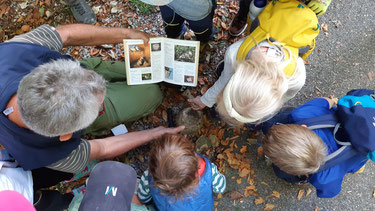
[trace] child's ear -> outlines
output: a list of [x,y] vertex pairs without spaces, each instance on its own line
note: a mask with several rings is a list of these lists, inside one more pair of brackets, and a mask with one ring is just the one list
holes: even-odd
[[301,126],[307,128],[307,125],[302,124]]

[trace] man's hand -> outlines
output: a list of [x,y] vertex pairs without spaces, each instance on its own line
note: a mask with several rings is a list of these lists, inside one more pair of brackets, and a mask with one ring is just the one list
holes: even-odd
[[319,16],[325,13],[327,9],[331,2],[331,0],[311,0],[307,6],[316,13],[317,16]]
[[203,101],[200,100],[201,96],[198,96],[192,99],[188,99],[189,104],[190,103],[193,110],[201,110],[207,106],[201,102]]
[[150,36],[150,35],[144,32],[136,30],[131,29],[127,29],[132,31],[128,33],[128,38],[125,39],[142,39],[144,42],[144,44],[148,44]]
[[165,134],[176,134],[180,132],[185,129],[185,126],[178,126],[180,127],[171,128],[159,127],[147,130],[126,133],[126,134],[99,139],[89,140],[91,150],[90,153],[90,160],[97,159],[103,159],[112,158],[116,156],[120,155],[134,148],[149,142],[155,139],[160,137]]
[[125,28],[106,27],[96,26],[85,24],[72,24],[60,26],[56,28],[57,31],[60,35],[64,47],[69,46],[94,46],[106,44],[115,44],[122,43],[123,39],[143,39],[146,45],[149,40],[149,35],[143,32],[137,30]]
[[184,130],[185,128],[185,126],[181,126],[173,128],[166,128],[162,126],[159,126],[159,127],[152,129],[153,140],[154,139],[155,139],[159,138],[165,134],[176,134]]

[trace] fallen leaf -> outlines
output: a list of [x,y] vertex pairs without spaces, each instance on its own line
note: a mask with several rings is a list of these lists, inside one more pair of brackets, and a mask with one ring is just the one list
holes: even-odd
[[258,197],[260,198],[256,198],[254,201],[254,204],[257,205],[264,203],[265,201],[262,197]]
[[304,60],[304,64],[306,65],[310,65],[311,63],[306,60]]
[[321,208],[317,206],[314,211],[320,211],[321,209]]
[[264,208],[264,210],[271,210],[275,208],[275,205],[270,203],[267,203]]
[[143,164],[144,160],[144,155],[142,154],[137,154],[137,156],[138,160],[142,162]]
[[202,95],[208,90],[208,86],[204,86],[200,91]]
[[241,184],[242,183],[242,179],[240,178],[238,178],[236,182],[238,183],[236,184]]
[[[218,204],[218,202],[216,200],[214,203],[214,206],[217,206]],[[216,208],[215,208],[216,210],[218,209]]]
[[247,139],[247,143],[250,145],[258,144],[256,143],[258,142],[257,139]]
[[280,193],[277,191],[272,191],[272,196],[277,197],[275,198],[280,198]]
[[326,32],[328,31],[328,25],[327,24],[323,24],[322,27],[323,31]]
[[263,152],[263,148],[261,146],[257,148],[257,159],[259,159],[263,157],[264,156]]
[[23,25],[21,28],[21,30],[25,33],[30,31],[31,29],[29,25]]
[[312,191],[309,187],[308,190],[306,192],[306,197],[308,197],[312,192]]
[[269,187],[269,183],[268,185],[267,183],[263,181],[260,183]]
[[305,190],[304,189],[300,189],[298,193],[297,199],[300,200],[301,200],[301,199],[304,194]]
[[244,168],[239,171],[239,176],[241,177],[245,177],[249,175],[250,174],[250,170],[246,168]]
[[166,111],[164,110],[163,109],[162,116],[163,120],[166,122],[168,122],[168,116]]
[[221,140],[224,135],[224,129],[220,129],[218,133],[217,137]]
[[204,85],[205,83],[203,79],[204,78],[198,78],[198,81],[199,85]]
[[233,200],[237,200],[243,197],[243,195],[237,191],[232,191],[225,194],[225,195]]
[[222,198],[222,194],[220,192],[217,196],[217,200],[218,199]]
[[245,153],[247,150],[247,146],[243,145],[245,146],[242,146],[241,150],[240,148],[240,153]]
[[369,80],[373,80],[375,77],[375,72],[369,72],[368,75]]
[[90,51],[90,55],[93,56],[99,53],[99,50],[95,48],[92,48]]

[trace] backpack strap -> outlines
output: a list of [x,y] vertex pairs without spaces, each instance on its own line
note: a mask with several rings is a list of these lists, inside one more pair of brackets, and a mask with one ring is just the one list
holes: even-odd
[[308,126],[306,127],[312,130],[314,129],[331,128],[335,128],[338,123],[338,121],[335,115],[333,114],[326,114],[328,115],[324,115],[311,118],[305,119],[295,122],[295,124],[304,125]]
[[295,124],[306,125],[310,130],[317,129],[330,128],[334,128],[333,133],[333,137],[337,144],[342,145],[339,149],[332,153],[328,155],[324,158],[325,163],[319,168],[318,172],[320,172],[335,166],[347,160],[352,158],[353,156],[358,155],[358,151],[354,149],[350,142],[341,142],[336,139],[336,134],[339,128],[340,128],[340,124],[335,114],[328,114],[311,118],[302,120],[295,123]]
[[325,163],[319,168],[318,172],[320,172],[328,169],[348,160],[357,155],[358,155],[358,151],[356,150],[351,146],[342,146],[337,150],[324,158]]

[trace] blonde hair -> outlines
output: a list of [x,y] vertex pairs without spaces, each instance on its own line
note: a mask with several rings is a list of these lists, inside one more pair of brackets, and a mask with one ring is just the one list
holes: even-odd
[[276,125],[271,128],[262,141],[263,153],[270,158],[274,164],[287,173],[294,175],[304,175],[317,172],[320,166],[324,164],[324,158],[327,153],[326,146],[319,136],[307,128],[296,124],[287,124],[283,125]]
[[237,63],[235,68],[235,72],[226,86],[223,92],[218,95],[217,103],[218,112],[222,115],[227,122],[234,124],[249,123],[253,123],[266,120],[276,113],[281,107],[284,102],[283,96],[288,91],[288,81],[283,71],[284,65],[280,65],[280,62],[269,61],[266,55],[255,61],[249,60],[242,61]]

